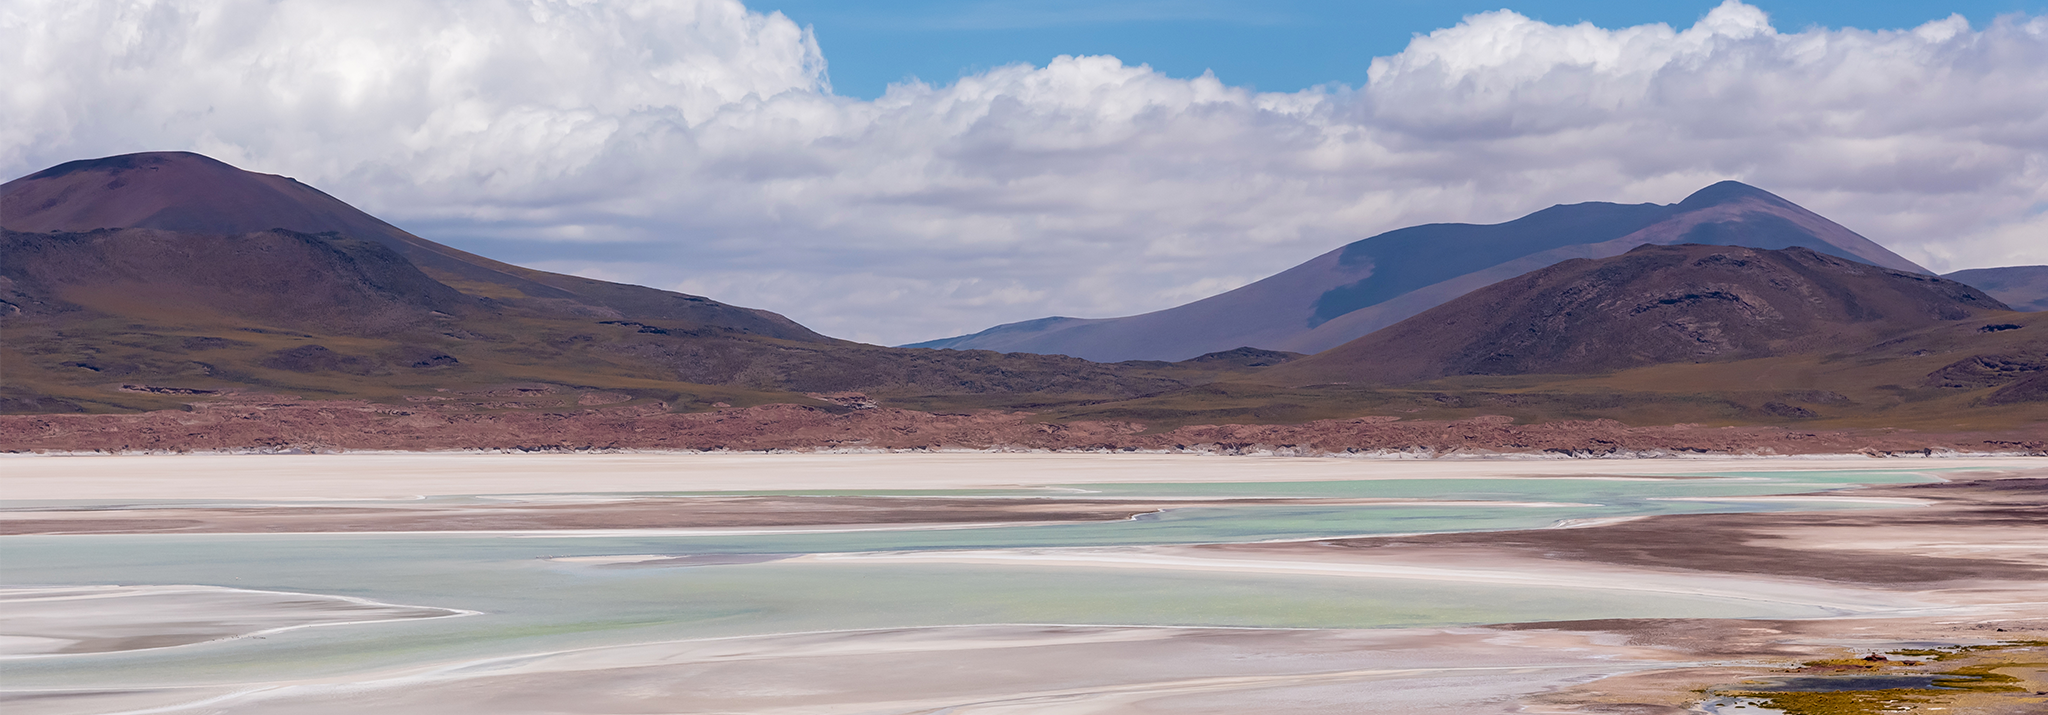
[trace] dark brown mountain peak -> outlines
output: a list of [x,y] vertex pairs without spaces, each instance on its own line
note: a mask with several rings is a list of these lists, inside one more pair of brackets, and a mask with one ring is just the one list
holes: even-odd
[[1731,245],[1641,245],[1617,257],[1566,261],[1480,289],[1351,343],[1273,370],[1301,382],[1355,381],[1397,383],[1460,375],[1587,374],[1665,363],[1711,362],[1852,349],[1901,334],[2010,308],[1974,288],[1941,278],[1869,265],[1801,247],[1772,250]]
[[62,231],[79,232],[105,228],[149,228],[193,232],[236,234],[280,228],[306,233],[372,234],[395,229],[325,194],[289,178],[244,171],[208,157],[190,152],[150,152],[68,162],[8,183],[0,195],[0,210],[8,229],[31,232]]
[[351,334],[378,334],[414,327],[475,308],[477,300],[431,278],[386,246],[333,233],[308,234],[282,229],[237,234],[184,232],[139,228],[25,233],[0,229],[0,275],[18,294],[4,299],[18,314],[48,316],[84,308],[102,313],[161,320],[210,315],[234,316],[270,324]]
[[[468,294],[545,310],[641,320],[655,319],[806,342],[829,340],[775,313],[729,305],[702,297],[528,269],[495,261],[415,236],[312,187],[287,177],[251,172],[192,152],[148,152],[68,162],[0,185],[0,227],[22,233],[81,233],[104,229],[150,229],[206,236],[242,236],[279,229],[310,235],[331,235],[383,245],[433,280]],[[231,260],[261,260],[255,253],[223,254]]]

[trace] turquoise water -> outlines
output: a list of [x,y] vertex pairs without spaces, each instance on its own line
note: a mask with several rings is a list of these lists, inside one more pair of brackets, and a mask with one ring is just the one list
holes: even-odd
[[[1572,589],[1442,584],[1410,580],[1045,567],[934,564],[773,563],[685,568],[602,568],[509,557],[498,540],[338,539],[198,539],[170,546],[121,540],[89,548],[123,551],[122,579],[143,583],[203,581],[231,586],[338,594],[483,611],[485,615],[430,621],[304,629],[248,640],[154,651],[10,662],[4,676],[9,685],[51,687],[229,682],[327,674],[571,648],[689,638],[823,630],[992,623],[1035,623],[1369,628],[1605,617],[1669,617],[1820,616],[1826,612],[1808,607]],[[74,568],[43,564],[33,570],[46,574],[104,574],[87,563]],[[66,545],[35,544],[35,550],[59,559],[84,555]]]
[[1485,479],[1225,484],[1067,485],[1100,496],[1395,497],[1563,504],[1558,506],[1396,504],[1363,506],[1276,504],[1177,510],[1133,521],[922,531],[703,536],[348,535],[344,534],[35,536],[0,538],[0,585],[199,584],[357,596],[389,602],[482,611],[483,616],[306,629],[266,637],[151,651],[10,661],[3,677],[8,687],[79,687],[245,681],[342,673],[559,649],[675,639],[820,630],[989,623],[1041,623],[1366,628],[1613,617],[1813,617],[1828,613],[1809,606],[1583,589],[1514,587],[1370,578],[1126,570],[1019,565],[777,562],[681,568],[619,568],[549,561],[546,557],[609,554],[795,554],[907,550],[1096,546],[1236,542],[1346,535],[1532,528],[1568,519],[1665,513],[1786,509],[1797,505],[1663,500],[1797,493],[1857,484],[1927,481],[1915,471],[1714,475],[1706,479]]

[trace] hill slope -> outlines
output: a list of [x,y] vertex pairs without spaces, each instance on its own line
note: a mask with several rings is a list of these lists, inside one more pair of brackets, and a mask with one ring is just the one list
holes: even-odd
[[2048,311],[2048,265],[2035,265],[1963,270],[1943,275],[1943,277],[1977,288],[2018,310],[2027,311]]
[[827,339],[775,313],[732,306],[701,297],[527,269],[487,259],[414,236],[318,190],[290,178],[245,171],[205,156],[187,152],[151,152],[69,162],[0,185],[0,216],[6,229],[26,233],[80,233],[103,229],[149,229],[199,235],[241,235],[280,229],[311,235],[330,233],[383,246],[437,281],[477,296],[618,318],[682,321],[789,340],[814,341]]
[[1644,245],[1615,258],[1570,260],[1474,291],[1395,325],[1329,351],[1272,369],[1270,378],[1298,383],[1345,382],[1396,384],[1463,375],[1590,374],[1668,363],[1717,362],[1835,351],[2010,309],[1970,286],[1931,276],[1871,266],[1799,247],[1777,250],[1687,244],[1674,246]]
[[368,399],[423,410],[584,409],[594,405],[691,411],[778,402],[844,409],[870,404],[867,396],[804,394],[860,391],[908,399],[953,395],[1002,394],[997,403],[1114,399],[1173,389],[1272,362],[1257,356],[1192,364],[1101,365],[1070,357],[885,348],[826,338],[776,314],[676,293],[529,270],[481,258],[421,239],[291,179],[247,172],[192,153],[152,153],[67,163],[0,186],[0,412],[117,411],[174,408],[186,402],[239,393]]
[[1071,355],[1101,361],[1140,359],[1175,360],[1240,346],[1313,353],[1348,342],[1483,286],[1568,259],[1613,257],[1639,245],[1688,243],[1778,248],[1799,246],[1892,269],[1922,273],[1928,271],[1837,224],[1766,191],[1731,181],[1709,186],[1673,205],[1590,203],[1556,206],[1504,224],[1434,224],[1400,229],[1349,244],[1279,274],[1223,294],[1155,313],[1108,319],[1048,318],[1000,326],[972,335],[918,343],[911,347],[1000,350]]

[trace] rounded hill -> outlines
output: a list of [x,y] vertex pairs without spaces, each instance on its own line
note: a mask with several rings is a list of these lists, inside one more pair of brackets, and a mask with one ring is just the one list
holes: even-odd
[[1306,359],[1274,368],[1274,375],[1298,384],[1321,382],[1403,383],[1462,375],[1588,374],[1666,363],[1713,362],[1841,350],[1865,346],[1889,337],[2010,308],[1973,287],[1938,277],[1870,265],[1800,247],[1772,250],[1732,246],[1683,244],[1670,246],[1644,245],[1612,258],[1570,260],[1487,286],[1370,335]]

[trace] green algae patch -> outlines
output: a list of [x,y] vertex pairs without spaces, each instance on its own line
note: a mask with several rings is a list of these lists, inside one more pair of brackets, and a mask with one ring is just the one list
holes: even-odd
[[[1785,672],[1796,675],[1787,683],[1708,691],[1793,715],[1874,715],[1941,710],[1997,704],[2007,707],[2036,701],[2038,683],[2004,671],[2011,669],[2045,669],[2048,662],[2016,661],[2013,656],[2025,657],[2027,651],[2048,646],[2048,641],[2029,641],[1937,648],[1900,649],[1858,658],[1836,658],[1807,661]],[[1947,670],[1930,672],[1932,662],[1958,662]]]
[[1890,665],[1895,665],[1899,663],[1880,658],[1844,658],[1840,659],[1824,659],[1805,662],[1792,672],[1817,674],[1826,673],[1860,673],[1877,672]]
[[2013,663],[1973,665],[1942,673],[1932,682],[1936,687],[1977,692],[2000,692],[2005,693],[2028,692],[2027,688],[2014,684],[2024,682],[2021,678],[1996,671],[2007,668],[2026,667],[2048,667],[2048,663]]
[[1919,705],[1943,702],[1933,696],[1933,692],[1919,689],[1887,689],[1863,691],[1798,692],[1732,692],[1727,695],[1755,700],[1760,705],[1782,711],[1787,715],[1879,715],[1885,713],[1911,712]]

